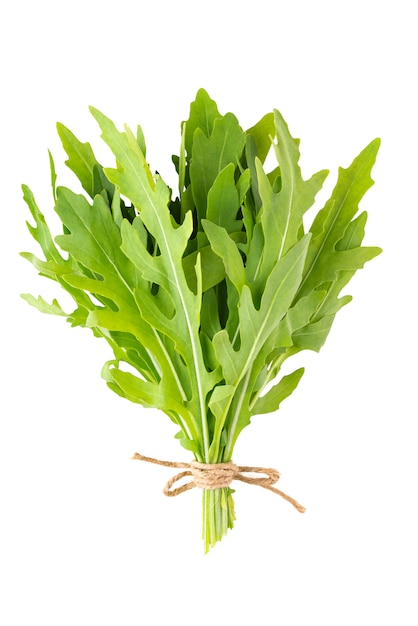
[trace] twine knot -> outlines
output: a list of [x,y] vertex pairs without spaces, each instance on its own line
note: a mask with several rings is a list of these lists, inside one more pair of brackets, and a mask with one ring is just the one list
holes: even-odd
[[231,462],[227,463],[209,464],[200,463],[196,461],[192,461],[190,464],[190,472],[195,486],[202,489],[214,489],[227,487],[231,484],[239,470],[239,468]]
[[[237,480],[265,488],[279,495],[294,506],[302,514],[306,509],[295,500],[289,496],[273,486],[280,479],[280,474],[276,469],[247,466],[237,466],[233,462],[210,464],[193,461],[189,463],[164,461],[148,457],[135,453],[131,459],[139,460],[173,468],[182,468],[186,470],[175,475],[165,485],[163,492],[166,496],[172,497],[180,494],[195,487],[210,490],[229,487],[233,480]],[[178,487],[172,488],[174,484],[186,477],[190,477],[193,479]],[[246,474],[262,474],[265,476],[250,476]]]

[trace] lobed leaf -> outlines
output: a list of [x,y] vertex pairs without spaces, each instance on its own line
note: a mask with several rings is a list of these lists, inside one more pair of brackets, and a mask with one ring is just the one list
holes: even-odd
[[305,371],[304,368],[299,368],[291,374],[285,376],[263,396],[259,397],[252,408],[251,413],[252,415],[256,415],[276,411],[279,407],[282,401],[288,397],[296,388]]

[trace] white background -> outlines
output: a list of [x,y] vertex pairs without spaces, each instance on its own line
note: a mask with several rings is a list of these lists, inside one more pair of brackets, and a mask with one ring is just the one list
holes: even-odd
[[[1,489],[0,622],[6,626],[82,626],[256,624],[267,626],[400,624],[414,626],[418,623],[417,590],[417,366],[416,247],[417,215],[417,40],[412,1],[300,1],[116,2],[83,0],[61,3],[14,1],[2,9],[1,62],[1,363]],[[143,125],[152,166],[174,185],[171,153],[178,153],[180,120],[187,119],[189,104],[200,86],[207,89],[223,113],[233,111],[246,129],[275,106],[283,113],[294,136],[301,137],[302,167],[306,177],[323,167],[332,169],[325,191],[330,192],[339,165],[345,166],[376,135],[383,139],[374,174],[375,184],[361,204],[369,213],[366,244],[383,246],[385,252],[359,272],[348,288],[355,300],[340,312],[322,353],[301,355],[307,370],[297,391],[276,414],[257,417],[236,445],[235,462],[277,467],[282,473],[281,487],[308,507],[304,516],[278,497],[258,488],[238,483],[236,494],[237,527],[208,555],[203,557],[200,536],[200,494],[194,491],[172,500],[160,492],[171,471],[128,460],[135,449],[151,456],[180,460],[187,455],[172,437],[176,430],[165,416],[125,402],[110,392],[100,377],[101,364],[111,355],[87,330],[72,329],[62,319],[39,314],[18,297],[21,292],[60,298],[60,293],[17,254],[21,250],[37,251],[24,226],[29,214],[21,198],[20,183],[27,182],[53,225],[47,147],[54,153],[61,185],[74,183],[55,132],[55,121],[62,121],[83,140],[91,142],[107,165],[113,165],[87,108],[91,103],[121,124]]]

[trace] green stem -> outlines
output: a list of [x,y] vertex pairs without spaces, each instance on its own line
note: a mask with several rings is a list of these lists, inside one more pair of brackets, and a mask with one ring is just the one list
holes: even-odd
[[232,529],[235,521],[234,504],[232,496],[233,490],[228,487],[224,488],[211,490],[202,490],[202,496],[203,520],[202,533],[204,545],[204,552],[206,553],[219,541],[226,535],[228,529]]

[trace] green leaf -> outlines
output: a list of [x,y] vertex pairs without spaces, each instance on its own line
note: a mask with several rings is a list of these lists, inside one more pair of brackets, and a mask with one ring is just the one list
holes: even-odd
[[39,244],[45,256],[48,261],[53,261],[59,265],[65,264],[65,262],[54,243],[49,229],[46,223],[44,215],[42,214],[37,205],[32,192],[26,185],[22,185],[22,189],[24,194],[24,200],[29,208],[36,225],[35,227],[27,222],[27,226],[32,236]]
[[230,398],[234,391],[234,387],[230,385],[219,385],[215,387],[211,395],[208,405],[212,412],[216,418],[221,419],[226,406]]
[[[206,245],[191,253],[183,258],[183,268],[188,285],[193,292],[196,292],[197,285],[196,268],[197,257],[200,256],[202,272],[202,292],[206,292],[211,288],[217,285],[225,279],[225,267],[221,257],[216,254],[210,245]],[[245,233],[241,231],[230,234],[230,238],[237,244],[245,242],[246,238]]]
[[327,295],[327,290],[312,291],[309,295],[299,299],[288,311],[278,326],[276,331],[271,339],[272,340],[271,351],[273,348],[273,343],[275,348],[291,347],[294,343],[294,333],[299,330],[305,327],[309,324],[323,302]]
[[243,287],[246,283],[246,277],[242,258],[236,245],[224,228],[213,223],[208,220],[202,220],[202,224],[207,235],[212,249],[222,260],[224,265],[226,274],[240,294]]
[[109,369],[109,373],[114,382],[126,398],[131,401],[142,405],[149,408],[158,408],[164,411],[184,411],[184,407],[177,401],[175,396],[170,394],[170,390],[165,390],[163,385],[143,380],[129,372],[120,370],[115,363],[113,367]]
[[250,415],[255,415],[267,413],[275,411],[278,409],[282,401],[288,397],[296,388],[304,372],[304,368],[300,368],[292,373],[283,377],[278,384],[274,385],[266,394],[258,398],[253,407]]
[[373,183],[370,174],[381,142],[377,138],[366,147],[347,169],[340,168],[338,180],[331,197],[324,207],[317,215],[311,226],[312,239],[308,252],[302,283],[299,291],[299,295],[305,294],[326,281],[337,279],[339,270],[353,270],[361,268],[367,260],[380,253],[380,248],[364,249],[360,251],[350,250],[348,255],[337,249],[337,244],[343,238],[348,227],[357,212],[360,200]]
[[100,293],[100,281],[104,284],[106,291],[103,295],[112,294],[112,298],[117,306],[127,303],[130,307],[133,301],[132,290],[136,284],[138,273],[133,265],[120,250],[121,240],[120,232],[114,221],[107,205],[101,196],[95,196],[92,208],[83,195],[78,195],[63,187],[59,187],[57,191],[57,198],[56,210],[63,223],[68,230],[67,234],[56,237],[58,245],[84,266],[96,274],[97,292]]
[[[293,336],[294,344],[300,349],[309,349],[318,352],[324,344],[332,325],[335,315],[327,315],[315,322],[312,322],[301,330],[295,332]],[[348,303],[350,299],[341,301],[341,305]]]
[[[215,418],[215,425],[212,440],[211,454],[216,458],[219,453],[219,448],[221,444],[222,438],[225,438],[225,417],[232,400],[233,400],[235,390],[232,385],[219,385],[214,388],[209,401],[208,406]],[[228,441],[224,441],[224,446]]]
[[255,153],[262,164],[265,160],[270,150],[275,133],[274,117],[273,113],[268,113],[255,125],[246,131],[246,135],[250,135],[253,139],[255,148]]
[[220,171],[208,193],[206,219],[223,228],[229,233],[241,230],[242,223],[236,219],[238,211],[240,207],[239,197],[234,178],[235,168],[235,164],[231,163]]
[[[336,277],[333,281],[322,285],[325,295],[310,321],[308,325],[303,328],[299,328],[293,337],[294,344],[301,349],[310,349],[318,352],[325,342],[337,312],[352,300],[351,296],[337,297],[355,273],[356,269],[344,270],[342,263],[341,270],[337,272]],[[343,251],[352,251],[364,254],[364,259],[368,260],[380,252],[379,248],[360,248],[364,235],[364,230],[368,214],[364,212],[349,224],[344,236],[336,245],[336,250]],[[305,300],[302,298],[299,302]]]
[[[110,203],[113,201],[115,192],[115,187],[109,182],[104,173],[102,166],[98,164],[95,164],[92,171],[93,179],[93,191],[91,195],[93,199],[95,195],[102,194],[104,198],[104,199]],[[119,211],[120,209],[120,198],[119,200]],[[104,191],[107,193],[103,194],[103,192]]]
[[239,177],[236,186],[237,192],[238,190],[239,201],[238,203],[241,208],[245,200],[246,196],[251,184],[251,174],[249,169],[245,169]]
[[195,456],[199,456],[202,454],[201,453],[198,446],[196,442],[192,440],[185,437],[181,437],[179,441],[183,448],[187,450],[192,452]]
[[140,125],[138,125],[137,128],[137,133],[136,137],[138,145],[145,158],[146,156],[146,145],[144,136],[143,131]]
[[[163,259],[161,255],[156,256],[149,253],[146,246],[146,243],[142,234],[137,227],[138,221],[133,226],[125,219],[121,224],[120,232],[122,240],[120,246],[121,250],[125,255],[134,265],[143,279],[142,289],[145,290],[153,283],[160,285],[166,289],[169,289],[169,281],[164,266]],[[138,281],[135,286],[139,285]]]
[[[206,416],[207,408],[205,398],[216,382],[216,376],[206,369],[199,339],[199,324],[201,304],[201,294],[200,265],[197,270],[197,292],[193,294],[188,285],[181,261],[193,227],[190,213],[186,214],[183,224],[179,226],[173,222],[168,209],[169,191],[160,177],[153,178],[136,141],[134,141],[128,128],[125,133],[119,133],[112,122],[97,110],[91,109],[102,130],[102,136],[116,156],[118,169],[106,170],[107,176],[134,205],[139,210],[142,221],[157,243],[166,276],[163,287],[166,287],[174,306],[175,313],[171,319],[163,320],[156,310],[148,305],[145,310],[137,297],[137,303],[141,308],[141,313],[151,324],[155,324],[177,347],[181,347],[181,353],[188,369],[191,381],[192,395],[189,401],[193,413],[200,423],[203,440],[203,448],[206,459],[209,448],[209,438]],[[151,270],[151,265],[147,263],[146,270],[142,267],[141,271],[151,272],[150,276],[157,284],[160,278],[157,272]],[[137,249],[141,257],[140,263],[144,260],[144,250]]]
[[250,173],[251,183],[251,190],[254,203],[254,219],[257,215],[262,205],[262,200],[259,193],[259,188],[256,168],[257,154],[257,146],[255,140],[252,135],[246,135],[245,156],[245,163],[248,164],[248,168]]
[[209,138],[212,133],[215,120],[221,117],[216,104],[209,96],[207,92],[202,88],[198,90],[195,101],[191,103],[189,118],[185,124],[185,148],[190,160],[192,152],[195,129],[199,129]]
[[34,298],[31,294],[21,294],[21,297],[25,300],[32,306],[36,307],[40,312],[62,316],[67,317],[67,314],[64,312],[56,299],[53,299],[52,303],[50,304],[44,300],[40,295],[38,298]]
[[198,127],[194,134],[190,172],[192,191],[199,219],[206,217],[207,196],[218,174],[229,164],[236,166],[240,158],[245,142],[245,134],[240,127],[236,117],[232,113],[228,113],[223,117],[215,120],[212,133],[209,137]]
[[52,153],[48,150],[49,159],[50,167],[51,180],[51,184],[53,195],[54,203],[56,200],[56,182],[57,178],[54,161],[53,158]]
[[[183,193],[185,189],[185,185],[187,168],[186,156],[185,139],[186,125],[184,122],[182,125],[180,152],[180,155],[178,159],[178,167],[179,183],[178,187],[180,200],[182,199]],[[183,221],[185,213],[184,206],[181,202],[181,221]]]
[[90,144],[80,142],[72,132],[61,123],[57,123],[57,130],[64,149],[69,157],[66,164],[75,174],[80,181],[83,187],[90,197],[94,197],[93,178],[93,171],[95,166],[99,164],[95,157]]
[[281,186],[280,191],[276,193],[262,168],[260,160],[255,159],[258,184],[258,192],[262,201],[261,218],[265,243],[260,271],[262,277],[267,276],[277,257],[280,258],[298,241],[305,213],[313,204],[316,194],[320,190],[328,172],[324,170],[315,175],[308,181],[303,180],[298,162],[300,157],[299,148],[299,140],[294,139],[289,132],[288,127],[280,113],[275,109],[274,116],[277,138],[274,148],[280,166],[281,178]]

